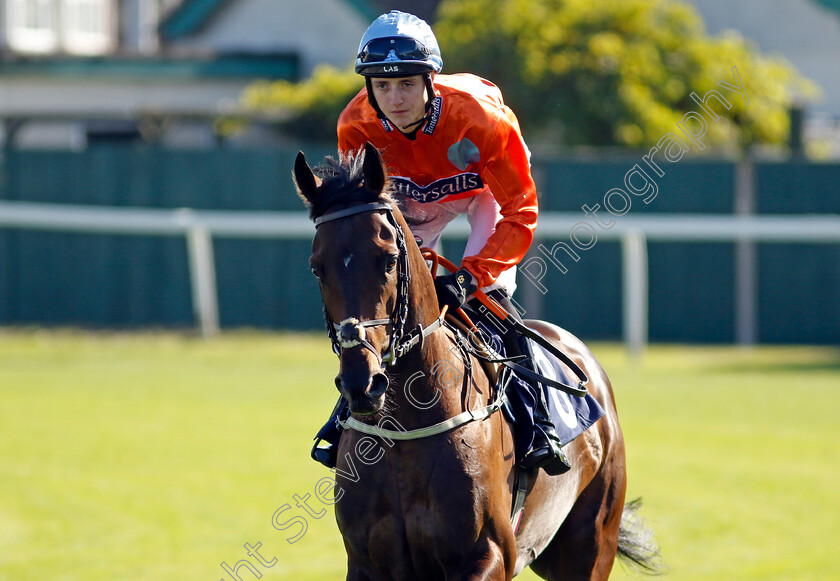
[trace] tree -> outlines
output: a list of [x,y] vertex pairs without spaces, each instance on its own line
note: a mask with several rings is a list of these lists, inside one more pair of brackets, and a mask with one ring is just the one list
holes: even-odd
[[363,79],[355,73],[353,67],[343,70],[327,65],[322,65],[315,68],[311,77],[297,84],[286,81],[265,82],[260,80],[246,88],[241,99],[244,107],[249,110],[260,112],[273,118],[282,131],[296,138],[313,141],[331,141],[336,139],[336,123],[339,115],[348,102],[364,85]]
[[471,71],[497,82],[510,105],[516,111],[524,130],[542,141],[568,145],[626,146],[641,147],[655,142],[665,133],[672,132],[686,111],[699,108],[689,94],[705,95],[720,80],[733,83],[732,67],[737,66],[749,93],[749,105],[737,98],[721,120],[710,125],[707,143],[721,145],[777,144],[786,141],[789,129],[789,107],[799,96],[813,92],[813,87],[781,59],[764,57],[734,32],[717,38],[708,37],[696,11],[685,3],[667,0],[444,0],[440,6],[435,31],[443,51],[446,71]]
[[[470,71],[496,82],[520,120],[529,143],[559,147],[580,145],[645,147],[672,131],[687,111],[699,109],[690,94],[704,95],[721,81],[733,82],[732,67],[737,67],[749,94],[749,105],[736,98],[720,120],[709,126],[705,144],[723,146],[785,143],[789,132],[789,107],[799,98],[813,92],[813,86],[781,59],[762,56],[736,33],[710,38],[693,7],[677,0],[442,0],[434,28],[444,56],[444,72]],[[287,82],[259,83],[245,90],[243,101],[248,108],[280,114],[280,127],[294,138],[334,140],[336,119],[345,105],[364,84],[351,68],[341,70],[325,66],[316,69],[312,77],[296,85]]]

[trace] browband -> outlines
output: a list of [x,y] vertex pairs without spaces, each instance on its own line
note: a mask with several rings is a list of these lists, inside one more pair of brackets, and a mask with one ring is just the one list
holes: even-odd
[[374,202],[355,206],[323,215],[315,219],[314,222],[316,228],[323,223],[360,213],[382,210],[391,210],[391,208],[388,204],[380,202]]

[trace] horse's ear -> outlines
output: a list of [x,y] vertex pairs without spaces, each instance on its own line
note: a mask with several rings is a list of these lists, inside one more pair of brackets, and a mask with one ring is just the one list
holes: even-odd
[[384,166],[378,149],[369,142],[367,142],[365,148],[363,166],[364,182],[367,189],[372,192],[377,194],[381,193],[385,186],[386,179]]
[[294,165],[293,178],[298,194],[304,202],[308,205],[312,204],[321,180],[315,176],[305,159],[304,153],[300,150],[296,157]]

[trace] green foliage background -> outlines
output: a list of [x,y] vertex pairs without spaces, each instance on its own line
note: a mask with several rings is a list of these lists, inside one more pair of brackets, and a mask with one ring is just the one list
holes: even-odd
[[549,121],[550,130],[567,145],[624,146],[638,147],[654,143],[665,133],[672,132],[686,111],[699,109],[689,96],[693,91],[702,97],[720,81],[735,83],[731,67],[737,67],[749,94],[749,105],[736,95],[730,101],[732,108],[709,129],[708,142],[719,146],[785,142],[788,134],[788,107],[798,95],[810,93],[813,88],[782,59],[764,56],[734,33],[720,37],[709,37],[696,10],[683,2],[660,0],[445,0],[441,5],[436,30],[449,70],[468,70],[490,78],[503,88],[504,94],[526,128],[536,132]]
[[[781,58],[763,55],[735,32],[711,38],[692,6],[676,0],[443,0],[434,27],[444,58],[444,72],[474,72],[500,85],[507,101],[517,114],[530,143],[557,146],[648,146],[673,129],[686,111],[699,109],[690,96],[692,91],[701,97],[722,81],[735,84],[732,68],[736,66],[749,94],[749,104],[729,91],[731,110],[715,104],[723,119],[709,126],[706,144],[741,148],[753,144],[783,144],[789,137],[789,107],[817,90]],[[353,70],[322,66],[308,79],[298,84],[283,82],[260,82],[246,89],[242,100],[249,109],[276,114],[283,132],[302,139],[335,140],[335,119],[364,82]]]
[[276,116],[276,121],[282,130],[292,136],[307,140],[332,141],[336,139],[336,123],[339,115],[348,102],[364,85],[363,79],[355,73],[352,67],[342,70],[326,65],[321,65],[314,70],[311,77],[300,83],[259,81],[246,88],[242,96],[243,105],[248,109]]

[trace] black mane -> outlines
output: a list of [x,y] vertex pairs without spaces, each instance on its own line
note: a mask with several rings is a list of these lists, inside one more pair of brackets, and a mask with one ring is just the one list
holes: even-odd
[[365,187],[363,171],[364,152],[354,156],[349,156],[340,162],[331,157],[326,157],[323,163],[313,168],[313,173],[323,181],[318,190],[318,194],[309,206],[309,216],[313,220],[325,214],[329,209],[340,209],[366,203],[381,201],[391,201],[387,193],[389,187],[388,182],[383,192],[375,192]]

